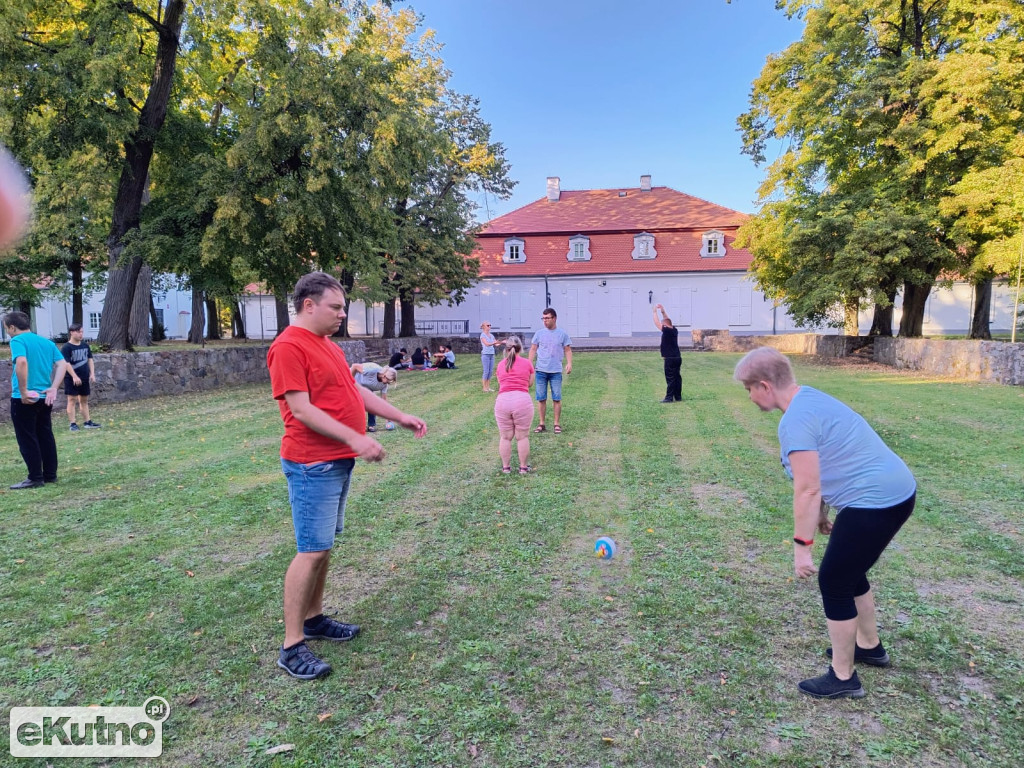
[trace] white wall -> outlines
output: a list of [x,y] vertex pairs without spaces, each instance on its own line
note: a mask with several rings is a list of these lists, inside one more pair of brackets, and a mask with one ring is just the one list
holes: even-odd
[[[558,313],[558,325],[574,337],[623,337],[657,335],[652,319],[653,305],[661,302],[675,325],[684,333],[694,328],[730,330],[733,334],[810,331],[835,335],[841,328],[798,328],[782,306],[774,308],[746,274],[723,273],[618,275],[547,278],[552,305]],[[470,289],[461,305],[416,306],[416,321],[449,320],[468,321],[470,336],[477,335],[481,321],[488,320],[496,333],[524,333],[542,328],[541,315],[546,305],[543,277],[481,281]],[[924,325],[925,335],[964,334],[969,325],[974,290],[967,284],[957,284],[950,288],[934,288],[928,301]],[[352,302],[349,311],[350,334],[381,336],[384,306]],[[1010,332],[1014,290],[1004,282],[993,286],[992,332]],[[250,338],[261,338],[257,296],[245,298],[246,329]],[[272,297],[263,297],[264,338],[273,338],[277,330]],[[859,321],[862,335],[871,329],[872,309],[861,311]],[[897,297],[893,328],[897,330],[901,314],[901,296]]]
[[[155,307],[162,310],[168,338],[179,338],[187,336],[191,313],[191,292],[173,289],[165,293],[154,292],[153,297]],[[34,308],[32,313],[33,327],[36,333],[49,338],[66,333],[72,317],[72,300],[63,301],[52,298],[45,298],[40,306]],[[87,340],[94,340],[98,333],[98,326],[91,322],[102,313],[105,296],[104,291],[83,295],[83,317],[84,335]],[[184,332],[179,332],[183,326]]]

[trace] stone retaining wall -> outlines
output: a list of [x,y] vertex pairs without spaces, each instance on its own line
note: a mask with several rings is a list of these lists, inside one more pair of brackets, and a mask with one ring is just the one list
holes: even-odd
[[868,337],[855,337],[806,333],[785,334],[761,336],[734,336],[727,330],[711,330],[693,329],[692,334],[694,348],[698,350],[726,352],[746,352],[761,346],[773,347],[784,353],[813,355],[829,357],[844,357],[872,343],[872,339]]
[[1024,386],[1024,343],[1013,343],[966,340],[941,340],[886,338],[874,339],[874,361],[902,369],[907,369],[973,381],[985,381],[1020,386]]
[[[251,383],[270,382],[265,359],[269,345],[256,344],[249,346],[172,351],[96,354],[94,360],[97,381],[92,385],[91,404],[115,403],[166,395],[177,395]],[[9,359],[0,362],[0,421],[9,421],[12,364]],[[338,342],[350,362],[364,362],[367,358],[366,345],[361,341]],[[62,386],[54,408],[63,409],[66,403]],[[97,413],[97,420],[102,421],[102,415]]]
[[971,381],[984,381],[1024,387],[1024,343],[1014,343],[968,340],[907,339],[888,337],[856,337],[808,334],[786,334],[766,336],[734,336],[727,331],[694,329],[693,336],[695,349],[725,352],[745,352],[760,346],[771,346],[785,353],[815,355],[825,357],[845,357],[866,346],[872,346],[873,361],[899,369],[912,370]]

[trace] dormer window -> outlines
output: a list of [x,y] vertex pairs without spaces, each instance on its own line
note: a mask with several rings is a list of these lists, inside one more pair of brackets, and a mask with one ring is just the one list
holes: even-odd
[[581,234],[569,238],[569,249],[567,253],[567,260],[571,262],[580,261],[591,261],[590,244],[590,238]]
[[720,258],[726,256],[725,240],[724,235],[721,231],[713,230],[702,234],[702,245],[700,255],[703,258]]
[[657,254],[655,247],[655,236],[649,233],[644,232],[634,236],[634,247],[631,255],[634,260],[656,259]]
[[526,261],[525,246],[525,241],[519,238],[509,238],[505,240],[503,258],[503,263],[522,263]]

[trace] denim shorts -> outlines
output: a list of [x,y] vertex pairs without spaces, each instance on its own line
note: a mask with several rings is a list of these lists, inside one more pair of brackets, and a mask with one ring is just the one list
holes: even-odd
[[346,502],[355,459],[350,458],[307,465],[295,463],[282,458],[282,469],[287,481],[297,547],[298,552],[318,552],[333,549],[335,537],[343,531]]
[[535,373],[536,379],[536,400],[539,402],[547,400],[547,392],[549,384],[551,391],[551,399],[556,402],[561,401],[562,373],[549,373],[537,370]]

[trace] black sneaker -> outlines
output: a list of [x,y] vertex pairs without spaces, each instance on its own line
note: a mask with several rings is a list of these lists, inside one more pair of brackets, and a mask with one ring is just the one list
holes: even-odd
[[72,422],[70,425],[70,430],[71,432],[75,432],[80,431],[80,428],[77,423]]
[[97,429],[101,428],[101,425],[92,421],[93,420],[86,420],[83,425],[85,429]]
[[850,680],[841,680],[837,678],[831,665],[826,674],[799,682],[798,687],[801,692],[816,698],[823,698],[832,699],[848,697],[853,698],[861,698],[866,695],[855,670]]
[[331,673],[331,665],[315,656],[308,648],[304,641],[300,643],[287,650],[282,647],[276,664],[294,678],[306,680],[318,679]]
[[[856,645],[854,659],[855,663],[862,663],[873,666],[880,667],[888,667],[891,662],[890,658],[880,641],[875,648],[869,649],[864,649]],[[825,653],[830,660],[833,656],[833,650],[830,646]]]
[[339,642],[349,641],[356,637],[361,631],[358,625],[342,623],[322,615],[305,621],[303,630],[304,638],[309,639],[324,639]]

